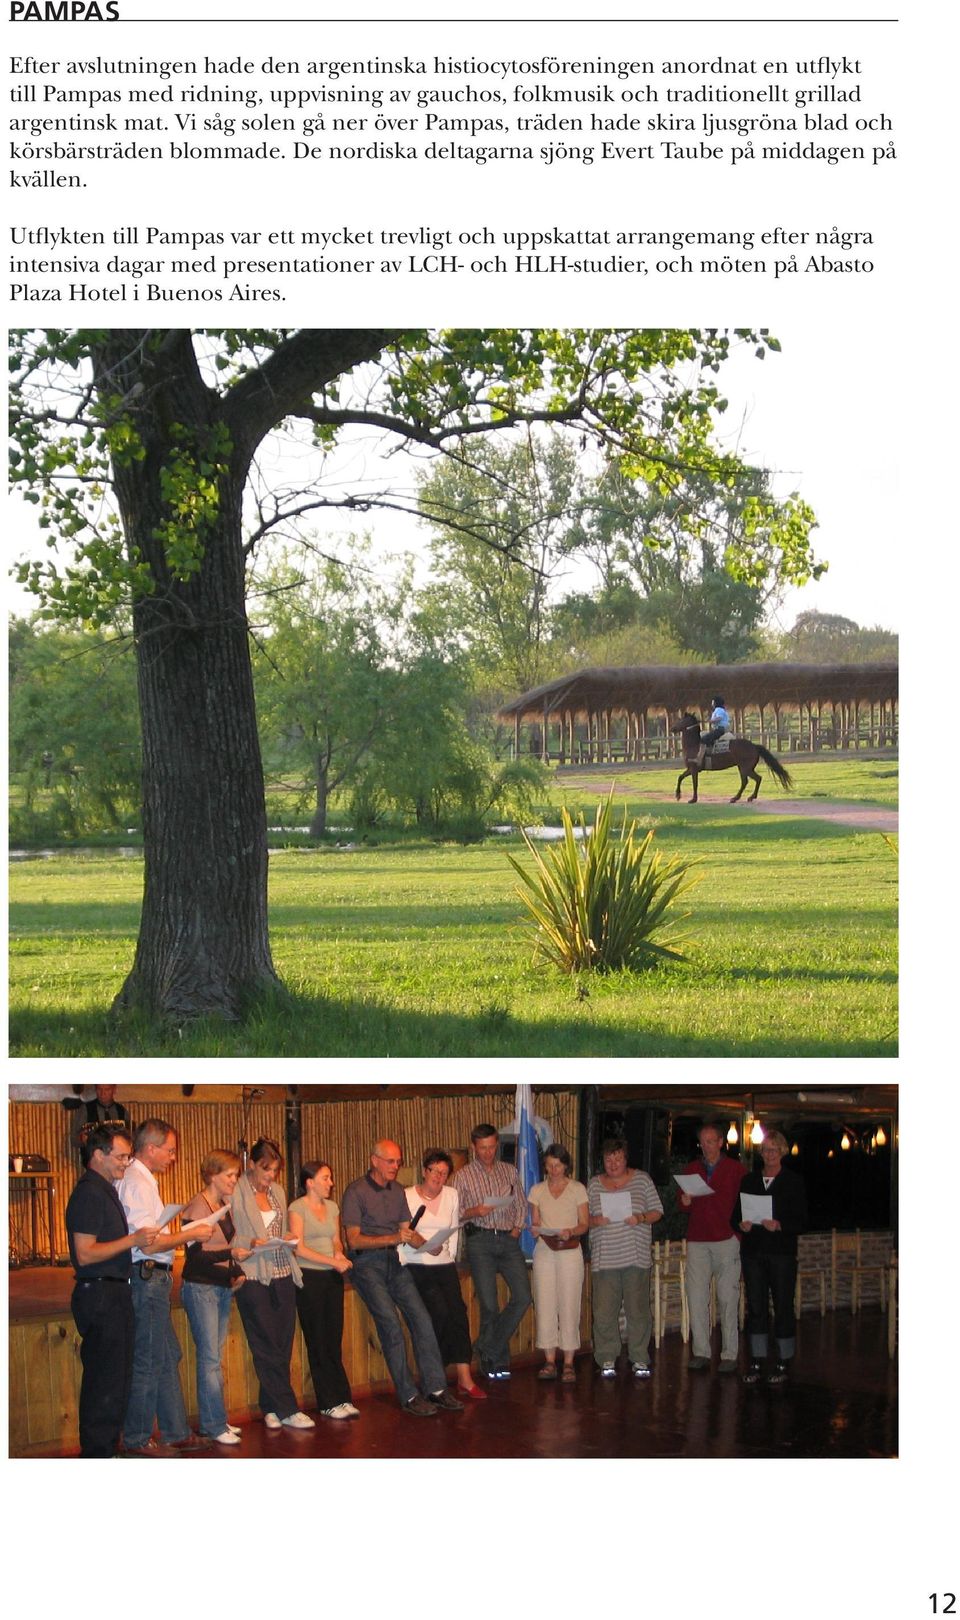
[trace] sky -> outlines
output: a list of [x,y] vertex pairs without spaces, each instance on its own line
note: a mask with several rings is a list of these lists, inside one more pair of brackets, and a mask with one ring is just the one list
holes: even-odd
[[[802,589],[790,589],[772,620],[775,629],[788,629],[801,611],[811,610],[844,615],[862,625],[901,630],[902,586],[894,548],[897,536],[892,408],[887,406],[889,372],[882,346],[869,329],[847,334],[841,349],[837,337],[818,331],[813,342],[808,331],[779,324],[776,332],[783,349],[759,361],[750,347],[734,351],[716,380],[730,403],[717,428],[725,448],[736,448],[744,460],[768,468],[781,498],[795,491],[815,509],[819,526],[813,537],[815,553],[830,564],[826,575]],[[384,553],[423,551],[426,533],[413,519],[382,512],[348,520],[320,513],[314,521],[316,534],[346,534],[350,528],[371,530],[376,548]],[[413,467],[404,456],[382,461],[377,443],[365,437],[342,454],[343,476],[398,481],[411,490]],[[43,554],[44,546],[35,522],[36,510],[13,497],[10,530],[11,557]],[[11,611],[27,614],[35,603],[11,581],[9,591]],[[572,573],[562,582],[562,591],[588,588],[588,581]],[[292,477],[296,462],[292,459],[277,463],[285,479]]]

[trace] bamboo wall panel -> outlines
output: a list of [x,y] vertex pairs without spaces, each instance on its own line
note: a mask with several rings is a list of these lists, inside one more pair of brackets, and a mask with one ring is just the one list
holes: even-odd
[[[235,1150],[241,1127],[242,1114],[239,1105],[182,1100],[165,1102],[156,1112],[176,1129],[179,1139],[178,1162],[162,1180],[163,1197],[170,1202],[187,1203],[201,1187],[200,1164],[205,1154],[215,1146]],[[63,1214],[70,1194],[81,1173],[80,1160],[70,1141],[71,1116],[57,1103],[10,1103],[9,1108],[9,1140],[11,1153],[33,1153],[46,1157],[56,1178],[55,1233],[56,1252],[64,1260],[69,1253]],[[259,1135],[268,1135],[283,1145],[284,1113],[282,1103],[254,1103],[246,1136],[250,1145]],[[29,1192],[24,1184],[18,1184],[11,1195],[8,1219],[10,1248],[29,1240],[30,1224]],[[46,1199],[40,1198],[40,1252],[50,1251],[46,1236]],[[145,1105],[127,1104],[134,1125],[152,1115]]]
[[[366,1173],[372,1148],[377,1139],[393,1138],[403,1147],[406,1170],[417,1170],[422,1152],[431,1147],[469,1149],[471,1128],[478,1123],[489,1122],[501,1130],[510,1126],[516,1112],[513,1095],[491,1093],[485,1097],[452,1095],[445,1097],[386,1098],[373,1095],[369,1101],[305,1103],[303,1109],[301,1160],[327,1159],[333,1168],[338,1194],[352,1180]],[[576,1161],[578,1122],[578,1096],[574,1091],[534,1093],[534,1111],[549,1124],[556,1140],[568,1148]]]
[[[385,1099],[372,1088],[370,1100],[303,1104],[301,1158],[326,1157],[333,1166],[339,1190],[366,1171],[374,1140],[394,1135],[404,1149],[408,1166],[415,1168],[420,1154],[429,1146],[468,1147],[471,1127],[482,1119],[506,1128],[514,1117],[514,1097],[505,1093]],[[200,1188],[200,1161],[214,1147],[236,1149],[243,1115],[239,1104],[195,1099],[166,1102],[150,1111],[145,1103],[127,1103],[134,1126],[155,1112],[173,1126],[179,1137],[178,1161],[162,1182],[163,1197],[170,1202],[187,1203]],[[54,1235],[57,1255],[64,1260],[69,1254],[64,1221],[65,1205],[82,1169],[69,1137],[73,1116],[55,1102],[11,1102],[9,1106],[10,1152],[40,1154],[48,1160],[56,1180]],[[534,1093],[535,1111],[549,1123],[558,1139],[576,1156],[578,1113],[577,1094],[570,1091]],[[265,1134],[284,1146],[284,1106],[268,1098],[253,1104],[246,1133],[249,1145]],[[9,1201],[9,1249],[29,1247],[31,1197],[25,1184],[17,1184]],[[50,1252],[46,1231],[46,1199],[39,1199],[41,1252]]]

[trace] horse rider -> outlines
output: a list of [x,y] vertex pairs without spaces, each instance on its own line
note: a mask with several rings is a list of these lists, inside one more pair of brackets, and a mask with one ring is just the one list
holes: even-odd
[[696,762],[696,769],[703,769],[708,746],[711,746],[731,731],[731,722],[721,696],[714,696],[712,700],[712,711],[710,717],[710,729],[701,736],[700,747]]

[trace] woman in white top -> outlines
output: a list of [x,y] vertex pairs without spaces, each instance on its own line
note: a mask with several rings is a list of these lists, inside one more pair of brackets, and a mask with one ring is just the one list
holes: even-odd
[[533,1232],[537,1239],[533,1261],[533,1291],[536,1319],[536,1344],[545,1351],[546,1360],[538,1375],[541,1380],[554,1380],[557,1376],[557,1350],[563,1354],[562,1382],[575,1383],[575,1354],[580,1346],[580,1318],[584,1271],[584,1262],[580,1239],[589,1229],[587,1188],[571,1178],[572,1162],[568,1150],[559,1144],[551,1144],[544,1153],[545,1180],[533,1186],[529,1195]]
[[[403,1244],[398,1252],[402,1264],[407,1265],[430,1317],[444,1363],[456,1365],[458,1392],[461,1397],[478,1401],[486,1399],[486,1393],[474,1381],[470,1365],[472,1350],[467,1312],[460,1289],[456,1264],[457,1228],[459,1221],[459,1193],[446,1183],[454,1167],[450,1155],[441,1149],[430,1149],[423,1156],[421,1176],[417,1184],[405,1189],[412,1217],[420,1213],[416,1232],[427,1240],[420,1249]],[[453,1232],[439,1245],[430,1244],[430,1237],[453,1228]]]

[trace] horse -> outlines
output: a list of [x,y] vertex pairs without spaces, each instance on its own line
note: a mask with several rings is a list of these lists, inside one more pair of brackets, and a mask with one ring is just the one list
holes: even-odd
[[[740,772],[741,782],[739,790],[729,802],[739,802],[750,776],[756,785],[747,802],[756,801],[761,785],[761,778],[754,767],[762,760],[772,772],[781,787],[789,790],[793,784],[789,773],[775,755],[761,745],[742,738],[730,737],[727,749],[713,755],[708,768],[714,771],[736,766]],[[698,778],[701,767],[697,763],[701,741],[701,728],[695,716],[685,712],[671,729],[681,733],[686,767],[678,778],[675,795],[678,801],[681,796],[681,784],[687,775],[692,777],[693,791],[690,803],[698,803]]]

